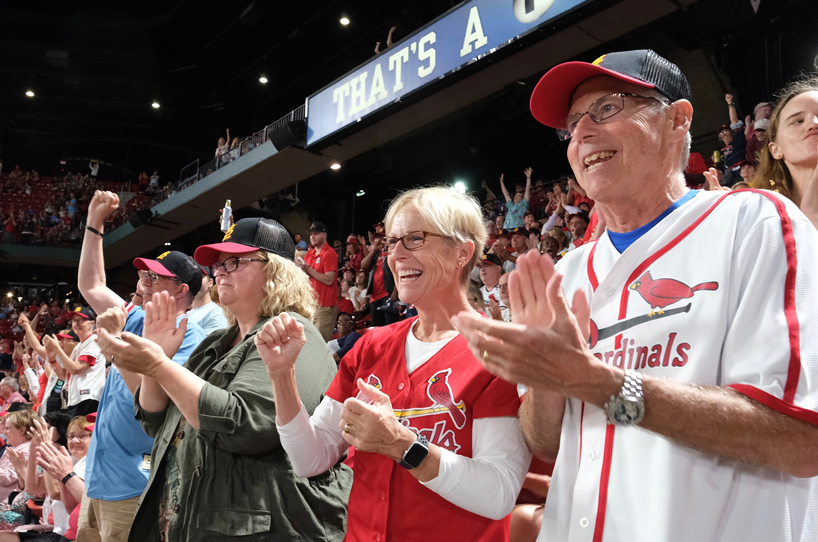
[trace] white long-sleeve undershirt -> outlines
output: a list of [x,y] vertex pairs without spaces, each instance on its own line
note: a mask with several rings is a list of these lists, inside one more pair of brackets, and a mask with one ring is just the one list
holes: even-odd
[[[422,484],[450,502],[470,512],[496,520],[502,519],[512,510],[528,470],[532,455],[525,443],[519,421],[516,417],[494,417],[474,419],[472,431],[473,457],[466,457],[442,448],[438,476]],[[340,426],[343,404],[326,396],[310,417],[303,405],[298,415],[285,426],[277,426],[282,445],[287,452],[296,475],[306,478],[324,472],[334,465],[349,446],[342,436]],[[410,373],[431,358],[447,341],[436,343],[422,343],[423,352],[417,350],[417,340],[410,329],[407,338],[407,367]]]

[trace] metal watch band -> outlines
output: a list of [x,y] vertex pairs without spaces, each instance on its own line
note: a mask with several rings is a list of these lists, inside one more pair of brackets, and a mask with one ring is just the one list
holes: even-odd
[[625,370],[625,380],[622,388],[620,392],[620,396],[626,398],[631,398],[640,401],[643,399],[642,384],[642,377],[640,373],[630,370]]

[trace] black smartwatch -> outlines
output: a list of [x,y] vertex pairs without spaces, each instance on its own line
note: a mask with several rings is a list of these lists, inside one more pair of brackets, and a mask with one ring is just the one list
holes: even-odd
[[408,470],[416,468],[420,466],[427,456],[429,451],[428,446],[428,440],[421,435],[418,435],[417,440],[403,453],[403,459],[399,461],[400,465]]

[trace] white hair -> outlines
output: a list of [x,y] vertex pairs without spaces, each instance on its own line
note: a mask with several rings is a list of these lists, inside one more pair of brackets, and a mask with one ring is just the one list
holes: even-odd
[[464,243],[470,241],[474,244],[474,251],[461,276],[462,283],[466,285],[470,273],[481,257],[488,236],[483,220],[480,204],[474,197],[464,194],[458,194],[453,188],[440,186],[409,190],[399,195],[390,205],[384,221],[387,233],[391,230],[392,221],[399,210],[410,204],[414,205],[419,213],[430,225],[435,232],[447,237],[451,243]]
[[14,392],[19,391],[20,387],[18,381],[13,377],[4,377],[0,383],[0,384],[4,384],[7,385],[13,389]]
[[[692,141],[692,136],[689,129],[685,136],[679,162],[679,172],[682,173],[686,170],[688,166]],[[656,89],[647,89],[646,95],[657,99],[663,108],[667,108],[672,102],[668,104],[669,98]]]

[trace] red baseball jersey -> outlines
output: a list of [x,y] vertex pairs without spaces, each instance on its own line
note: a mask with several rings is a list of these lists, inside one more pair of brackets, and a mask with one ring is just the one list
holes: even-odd
[[[406,337],[416,317],[393,325],[375,329],[363,336],[342,360],[339,370],[326,395],[339,402],[358,394],[357,378],[361,378],[389,396],[396,416],[403,425],[424,436],[430,443],[467,457],[472,457],[472,431],[474,419],[517,415],[519,403],[516,387],[486,372],[468,349],[466,341],[460,336],[453,339],[424,364],[408,375],[405,356]],[[347,541],[420,540],[427,542],[461,540],[494,542],[508,540],[509,517],[496,522],[458,507],[424,486],[405,469],[386,456],[356,450],[347,524]]]

